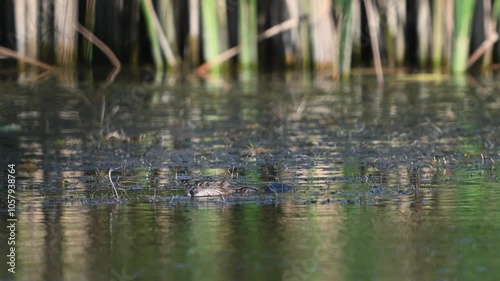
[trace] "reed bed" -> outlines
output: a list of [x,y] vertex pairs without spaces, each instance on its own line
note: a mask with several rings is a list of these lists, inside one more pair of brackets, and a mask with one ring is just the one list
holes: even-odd
[[[46,64],[66,68],[77,68],[81,63],[94,66],[107,63],[103,58],[108,57],[115,67],[121,64],[136,66],[154,64],[158,73],[170,72],[183,65],[184,74],[189,73],[203,65],[201,73],[218,76],[238,68],[254,72],[263,69],[286,67],[306,71],[329,71],[333,77],[347,76],[354,67],[373,66],[379,80],[383,80],[383,68],[418,66],[423,71],[431,70],[459,74],[477,66],[484,70],[497,69],[500,56],[500,50],[498,42],[500,1],[483,0],[409,1],[392,0],[334,1],[281,0],[269,2],[254,0],[188,0],[132,0],[120,5],[99,0],[64,1],[60,0],[17,0],[13,4],[8,1],[0,1],[0,10],[4,12],[4,20],[0,22],[0,54],[17,60],[19,73],[26,72],[26,64]],[[89,34],[82,35],[79,25],[92,34],[95,40],[88,40]],[[99,49],[108,51],[96,55],[96,42],[100,42]],[[113,15],[110,29],[108,13]]]

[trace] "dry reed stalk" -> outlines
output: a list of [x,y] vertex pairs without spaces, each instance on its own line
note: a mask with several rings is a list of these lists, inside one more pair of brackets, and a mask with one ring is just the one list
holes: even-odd
[[482,55],[487,53],[488,51],[492,49],[493,45],[498,41],[499,37],[498,33],[494,32],[495,33],[490,34],[488,38],[479,46],[469,58],[467,62],[467,68],[470,68]]
[[429,51],[431,43],[431,36],[432,34],[429,29],[432,26],[431,21],[431,12],[429,0],[419,0],[417,3],[418,7],[417,16],[418,14],[417,23],[418,45],[418,57],[419,63],[422,68],[426,66],[428,61],[429,55]]
[[297,24],[299,29],[299,43],[301,55],[302,66],[302,70],[306,73],[310,72],[311,64],[312,60],[311,53],[311,39],[310,30],[311,26],[310,9],[309,0],[301,0],[299,4],[299,9],[302,13],[303,17],[307,20],[300,21],[300,16],[297,20]]
[[76,1],[55,0],[54,7],[55,11],[54,15],[56,51],[56,59],[57,65],[66,66],[76,66],[77,51],[76,53],[77,40],[76,31],[74,27],[77,22],[77,10],[78,6]]
[[[19,0],[14,2],[15,4],[15,20],[16,42],[17,54],[21,57],[26,57],[26,47],[25,43],[26,37],[26,0]],[[24,72],[25,66],[23,61],[19,60],[18,65],[20,72]]]
[[188,58],[190,61],[191,65],[196,66],[199,64],[200,60],[199,52],[200,36],[200,31],[199,27],[200,23],[199,14],[200,14],[199,9],[200,9],[199,4],[199,0],[189,0],[189,25],[188,44],[189,54]]
[[26,56],[33,58],[38,58],[38,0],[27,0],[26,13],[27,24],[26,25]]
[[315,22],[318,18],[317,24],[312,26],[312,37],[313,59],[314,66],[318,69],[322,69],[331,67],[334,61],[338,56],[336,54],[339,48],[336,44],[338,37],[332,16],[332,1],[311,1],[309,4],[311,8],[311,20]]
[[[290,31],[290,44],[285,44],[285,65],[292,65],[297,58],[300,54],[302,50],[302,46],[300,43],[300,28],[291,28]],[[298,23],[300,16],[300,0],[286,0],[286,5],[288,13],[290,19],[295,19]],[[294,50],[298,50],[295,52]]]
[[376,29],[374,14],[372,5],[371,0],[364,0],[368,21],[370,37],[375,67],[377,78],[378,84],[383,84],[384,79],[383,75],[383,71],[381,61],[378,41],[376,32],[375,27]]
[[0,46],[0,55],[2,55],[8,57],[14,58],[23,63],[28,63],[39,67],[51,72],[55,72],[55,67],[51,66],[36,59],[24,56],[20,54],[20,53],[10,49],[3,47]]

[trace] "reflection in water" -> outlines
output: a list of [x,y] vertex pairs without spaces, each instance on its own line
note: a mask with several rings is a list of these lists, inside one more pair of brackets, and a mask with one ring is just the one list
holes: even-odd
[[[460,276],[464,264],[485,270],[478,272],[487,277],[493,277],[496,269],[494,260],[485,260],[482,256],[495,257],[498,245],[498,227],[478,228],[478,224],[487,223],[498,216],[498,204],[488,206],[485,212],[476,213],[473,203],[465,204],[452,198],[454,192],[444,192],[439,199],[412,204],[405,203],[374,206],[354,204],[299,205],[295,204],[245,204],[198,207],[178,205],[171,207],[160,204],[133,204],[92,207],[83,212],[81,206],[45,207],[46,218],[31,221],[26,217],[20,216],[21,228],[33,230],[30,238],[22,230],[20,252],[25,267],[31,270],[22,269],[20,274],[21,280],[108,280],[121,271],[137,280],[173,279],[178,280],[232,280],[245,275],[250,280],[348,280],[369,279],[372,275],[384,280],[406,279],[449,279],[454,276]],[[468,253],[457,261],[457,256],[464,250]],[[498,192],[488,194],[498,201]],[[461,212],[462,207],[473,212]]]
[[[496,187],[498,183],[499,98],[497,93],[449,81],[435,82],[403,82],[395,78],[380,89],[366,79],[354,77],[352,82],[340,85],[263,82],[253,84],[213,86],[178,85],[155,89],[135,84],[115,84],[106,89],[94,90],[85,86],[68,91],[47,84],[31,88],[5,82],[0,101],[0,162],[17,164],[18,170],[18,280],[382,280],[491,279],[499,274],[494,262],[499,258],[498,222],[500,193]],[[262,188],[269,182],[284,182],[295,187],[292,193],[208,198],[194,201],[183,195],[190,181],[208,177],[230,178],[237,183]],[[113,198],[107,173],[113,169],[112,177],[125,201],[118,203]],[[13,279],[1,272],[0,280]]]

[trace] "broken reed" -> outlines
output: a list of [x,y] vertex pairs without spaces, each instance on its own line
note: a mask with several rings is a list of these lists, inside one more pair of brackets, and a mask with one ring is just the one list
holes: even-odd
[[155,27],[153,11],[153,4],[151,0],[141,0],[141,7],[146,25],[146,27],[149,37],[151,47],[151,51],[156,68],[156,72],[162,72],[164,68],[163,58],[161,54],[160,45],[157,33],[157,29]]
[[[257,70],[256,66],[266,64],[260,61],[257,39],[258,33],[272,28],[274,26],[262,26],[266,21],[258,21],[259,18],[271,18],[268,22],[279,23],[292,19],[295,24],[277,32],[278,38],[273,38],[274,42],[281,40],[282,44],[274,44],[265,53],[282,54],[283,65],[302,68],[305,72],[311,69],[331,69],[335,76],[348,74],[352,65],[367,65],[361,59],[360,50],[367,47],[375,50],[371,57],[380,59],[387,66],[400,66],[404,64],[406,45],[408,19],[406,6],[416,2],[396,0],[378,1],[351,1],[347,0],[329,1],[287,0],[267,2],[258,6],[258,0],[241,0],[228,8],[238,10],[237,22],[228,22],[226,1],[214,0],[193,0],[185,1],[163,0],[136,0],[126,8],[141,9],[144,23],[126,26],[135,29],[145,28],[150,48],[141,48],[141,52],[149,52],[158,72],[167,71],[165,65],[176,66],[181,55],[191,68],[200,65],[201,52],[205,61],[211,61],[229,48],[229,36],[236,36],[228,31],[230,26],[237,25],[239,50],[238,64],[243,69]],[[480,24],[479,20],[474,24],[474,8],[480,3],[487,21],[485,33],[493,41],[497,38],[500,4],[496,0],[492,8],[488,0],[481,2],[473,0],[438,1],[422,0],[416,3],[417,13],[417,33],[413,37],[420,38],[416,56],[423,69],[431,65],[436,70],[445,70],[454,73],[464,73],[468,67],[471,26]],[[14,1],[17,50],[20,57],[24,56],[45,61],[51,61],[51,53],[55,55],[55,64],[62,66],[77,66],[77,33],[76,29],[78,1],[55,1],[55,6],[46,5],[47,1],[29,0]],[[96,2],[104,0],[87,0],[82,24],[90,31],[97,31],[105,28],[102,22],[96,21]],[[93,48],[88,41],[82,39],[83,61],[91,64],[94,59]],[[119,50],[122,54],[128,52],[132,63],[138,63],[138,42],[131,42],[129,50]],[[485,51],[487,59],[485,63],[491,65],[494,41]],[[366,23],[366,3],[370,3],[373,25]],[[372,39],[381,38],[374,46],[369,44],[368,28]],[[221,73],[221,65],[214,63],[212,73]],[[114,34],[109,34],[100,39],[109,42]],[[53,12],[53,23],[46,16]],[[137,10],[126,12],[132,15],[137,14]],[[20,59],[20,72],[25,68]],[[182,6],[187,12],[180,14]],[[134,34],[140,34],[140,30],[133,30]],[[277,10],[270,13],[268,8]],[[119,14],[125,11],[112,11]],[[177,48],[184,45],[183,51]]]

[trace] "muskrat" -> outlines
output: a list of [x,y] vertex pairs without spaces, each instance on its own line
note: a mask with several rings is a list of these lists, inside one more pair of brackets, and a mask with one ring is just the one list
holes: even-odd
[[[259,189],[253,187],[243,186],[239,186],[230,182],[226,180],[203,180],[197,181],[189,187],[186,193],[186,196],[199,197],[216,196],[220,196],[236,194],[252,194],[256,193],[260,191]],[[292,187],[281,183],[270,183],[262,192],[273,193],[279,193],[289,191],[293,189]]]
[[225,180],[201,180],[195,182],[187,191],[186,195],[194,197],[229,195],[238,193],[239,194],[247,194],[254,193],[259,191],[259,189],[252,187],[241,187],[231,183]]

